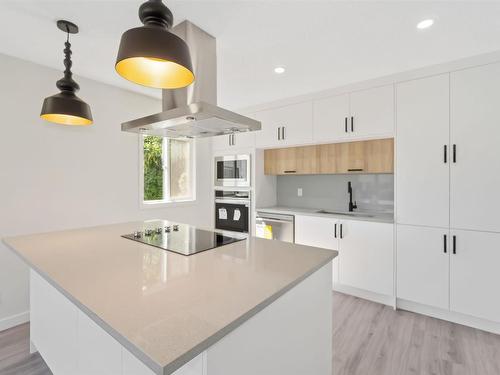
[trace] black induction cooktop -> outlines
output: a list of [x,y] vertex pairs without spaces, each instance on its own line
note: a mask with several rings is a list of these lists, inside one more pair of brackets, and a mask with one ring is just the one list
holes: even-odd
[[169,251],[188,256],[201,252],[229,244],[244,240],[244,237],[235,237],[211,231],[196,228],[196,227],[184,224],[177,224],[167,223],[167,225],[149,227],[130,234],[121,235],[122,237],[153,246]]

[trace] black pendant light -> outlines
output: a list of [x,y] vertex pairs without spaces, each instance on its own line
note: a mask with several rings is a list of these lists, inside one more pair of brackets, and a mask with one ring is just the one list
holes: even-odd
[[122,35],[115,67],[116,71],[123,77],[128,80],[142,85],[156,88],[171,89],[181,88],[189,85],[195,80],[188,46],[182,39],[169,31],[173,23],[173,16],[170,10],[159,0],[148,0],[139,7],[139,18],[144,25],[127,31]]
[[74,34],[78,33],[78,26],[68,21],[60,20],[57,23],[58,28],[67,33],[67,39],[64,51],[65,56],[64,63],[65,69],[63,78],[57,81],[56,86],[61,92],[55,95],[45,98],[42,108],[40,117],[48,121],[60,124],[71,125],[90,125],[93,121],[89,105],[76,96],[75,92],[79,90],[79,85],[73,80],[71,69],[72,64],[71,57],[71,45],[69,42],[69,34]]

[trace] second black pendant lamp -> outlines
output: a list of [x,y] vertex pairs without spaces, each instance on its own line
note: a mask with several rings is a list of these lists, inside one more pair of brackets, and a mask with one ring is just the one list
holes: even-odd
[[76,96],[75,92],[79,90],[79,85],[73,80],[71,69],[72,65],[71,56],[71,45],[69,41],[69,34],[74,34],[78,33],[78,27],[74,24],[68,21],[60,20],[57,23],[58,28],[67,34],[67,38],[64,51],[65,56],[64,61],[65,70],[63,78],[57,81],[56,86],[61,92],[57,94],[44,99],[40,117],[50,122],[67,125],[90,125],[93,121],[89,105]]
[[148,0],[139,7],[139,18],[144,25],[127,31],[122,35],[115,67],[118,74],[130,81],[146,86],[165,89],[173,89],[185,87],[192,83],[195,78],[193,71],[189,49],[186,43],[179,37],[169,31],[173,23],[173,16],[170,10],[159,0]]

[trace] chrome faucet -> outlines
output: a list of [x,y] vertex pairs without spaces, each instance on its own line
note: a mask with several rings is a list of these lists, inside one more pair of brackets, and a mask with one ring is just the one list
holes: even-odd
[[349,203],[349,212],[353,212],[355,208],[356,210],[357,208],[357,204],[355,200],[353,204],[352,196],[353,194],[352,188],[352,184],[349,180],[348,185]]

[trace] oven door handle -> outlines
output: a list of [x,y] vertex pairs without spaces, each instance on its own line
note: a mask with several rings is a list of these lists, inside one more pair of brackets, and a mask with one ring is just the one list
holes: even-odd
[[293,223],[293,221],[287,220],[274,219],[263,217],[256,217],[256,221],[265,221],[277,223]]
[[215,203],[229,204],[244,205],[245,207],[249,207],[250,204],[248,200],[244,199],[215,199]]

